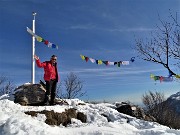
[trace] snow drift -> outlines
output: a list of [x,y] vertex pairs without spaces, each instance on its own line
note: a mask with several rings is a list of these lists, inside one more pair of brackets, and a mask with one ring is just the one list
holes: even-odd
[[[38,135],[136,135],[176,135],[180,135],[180,130],[171,129],[165,126],[160,125],[154,122],[149,122],[137,119],[133,117],[120,113],[115,109],[113,104],[106,103],[102,103],[96,104],[86,103],[78,99],[65,100],[69,105],[42,106],[23,106],[14,103],[12,99],[8,95],[4,95],[0,97],[0,135],[33,135],[31,134]],[[70,108],[74,108],[79,111],[87,115],[87,123],[83,123],[79,120],[75,119],[71,119],[71,123],[66,128],[62,125],[56,126],[49,126],[44,122],[46,118],[44,114],[40,114],[36,117],[33,117],[24,113],[24,112],[29,111],[53,110],[56,112],[63,112]],[[111,120],[108,122],[107,118],[103,116],[107,116]]]

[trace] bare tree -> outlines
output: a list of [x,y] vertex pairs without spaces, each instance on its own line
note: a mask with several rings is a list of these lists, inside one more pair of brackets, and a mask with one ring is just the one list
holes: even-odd
[[153,33],[152,32],[152,37],[148,42],[148,38],[144,43],[143,39],[137,39],[135,40],[136,44],[136,49],[139,55],[139,57],[146,61],[152,62],[155,63],[160,64],[165,68],[168,70],[171,75],[178,75],[178,73],[174,71],[173,72],[173,67],[176,66],[179,68],[180,68],[180,25],[178,24],[177,17],[177,13],[175,18],[171,13],[170,13],[169,19],[170,17],[171,22],[163,21],[162,21],[159,16],[159,20],[162,26],[157,26],[157,31]]
[[76,76],[78,75],[76,75],[72,72],[68,74],[66,79],[64,80],[65,90],[65,94],[63,94],[63,97],[69,99],[76,98],[84,96],[85,93],[87,93],[82,91],[82,86],[83,88],[82,81]]
[[146,113],[147,113],[156,118],[157,122],[163,125],[164,125],[168,126],[172,128],[179,129],[180,127],[179,121],[178,123],[177,120],[180,120],[180,118],[172,107],[171,107],[169,102],[164,98],[164,94],[159,92],[154,92],[149,91],[149,93],[146,93],[142,98],[143,103],[145,106]]
[[12,94],[14,89],[15,89],[15,86],[12,81],[11,81],[6,77],[1,75],[0,78],[0,95],[7,94]]
[[158,110],[157,110],[154,110],[155,107],[157,109],[157,107],[158,105],[165,101],[164,94],[159,92],[154,92],[154,93],[150,91],[147,93],[145,93],[142,97],[142,101],[145,106],[145,111],[146,109],[149,113],[149,110],[152,116],[157,115],[157,114],[160,109],[159,107]]
[[62,98],[62,93],[63,95],[62,90],[62,83],[60,81],[57,85],[56,92],[56,97],[58,98]]

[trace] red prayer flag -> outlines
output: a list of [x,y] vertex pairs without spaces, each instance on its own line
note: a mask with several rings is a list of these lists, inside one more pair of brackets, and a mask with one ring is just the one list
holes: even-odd
[[49,41],[47,39],[46,41],[45,39],[44,44],[48,45]]

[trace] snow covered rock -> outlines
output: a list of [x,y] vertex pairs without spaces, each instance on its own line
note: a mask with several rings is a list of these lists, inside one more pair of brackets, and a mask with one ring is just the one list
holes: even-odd
[[115,109],[119,112],[122,113],[135,117],[139,119],[142,119],[148,121],[156,121],[156,119],[154,117],[147,114],[145,114],[144,110],[141,108],[140,107],[128,104],[128,103],[123,102],[121,103],[116,104],[117,108]]
[[66,110],[64,110],[66,111],[61,113],[55,112],[52,110],[50,111],[44,110],[40,112],[36,111],[29,111],[24,113],[26,114],[37,117],[38,114],[44,114],[46,117],[45,123],[49,125],[55,125],[59,126],[61,124],[64,126],[68,126],[66,125],[71,124],[71,119],[74,118],[79,120],[84,123],[86,123],[87,119],[87,116],[81,112],[77,112],[76,109],[71,108]]
[[20,86],[14,90],[15,94],[14,92],[14,102],[17,103],[21,104],[22,105],[38,105],[43,104],[44,99],[45,95],[45,91],[46,91],[42,85],[40,84],[33,84],[27,83],[29,84],[24,84]]

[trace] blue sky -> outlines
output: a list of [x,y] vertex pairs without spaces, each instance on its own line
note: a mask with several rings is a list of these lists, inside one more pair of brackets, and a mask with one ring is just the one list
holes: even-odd
[[[49,48],[42,43],[36,41],[36,53],[40,58],[42,62],[50,59],[50,56],[54,54],[58,56],[58,69],[62,81],[66,78],[67,74],[71,72],[75,73],[83,82],[83,90],[88,93],[81,99],[92,101],[123,101],[140,102],[143,94],[148,91],[159,91],[164,93],[168,96],[179,91],[180,86],[180,82],[163,83],[155,82],[150,79],[150,74],[167,76],[168,72],[160,65],[143,61],[137,57],[137,52],[132,48],[135,47],[135,38],[149,38],[151,33],[156,29],[156,25],[159,24],[158,13],[163,20],[168,20],[169,8],[173,14],[177,12],[179,18],[180,12],[180,0],[45,0],[41,1],[33,0],[0,0],[0,64],[1,62],[0,73],[11,79],[17,86],[27,82],[31,82],[31,58],[32,38],[26,30],[26,27],[32,28],[33,11],[37,12],[36,21],[36,34],[59,46],[58,50]],[[89,61],[87,63],[80,58],[80,54],[97,59],[113,61],[128,60],[135,55],[136,58],[134,63],[130,63],[130,65],[121,67],[100,65],[94,64]],[[36,66],[36,83],[43,79],[43,69],[38,69]]]

